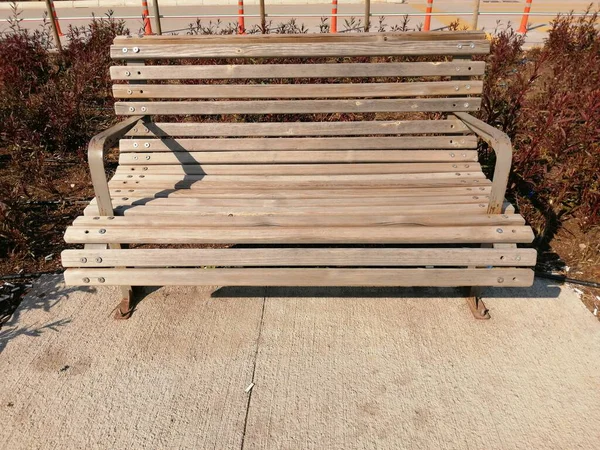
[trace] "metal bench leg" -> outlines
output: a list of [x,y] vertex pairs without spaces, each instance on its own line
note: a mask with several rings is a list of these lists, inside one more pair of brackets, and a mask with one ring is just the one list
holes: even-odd
[[121,294],[121,301],[116,310],[114,317],[117,320],[125,320],[130,318],[132,314],[135,307],[133,290],[133,286],[120,286]]
[[490,319],[489,311],[483,301],[481,297],[481,289],[478,287],[469,287],[466,299],[467,299],[467,303],[473,315],[476,319],[485,320]]

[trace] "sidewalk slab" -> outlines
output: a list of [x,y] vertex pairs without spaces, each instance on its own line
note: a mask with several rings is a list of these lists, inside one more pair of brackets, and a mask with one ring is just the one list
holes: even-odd
[[85,449],[225,448],[270,449],[533,449],[596,449],[600,438],[600,325],[572,291],[539,280],[531,289],[489,289],[485,300],[493,315],[490,321],[475,321],[459,291],[450,289],[326,288],[149,288],[130,321],[116,321],[112,318],[118,295],[116,288],[66,288],[58,275],[42,277],[7,326],[0,331],[0,415],[0,448],[14,450],[38,448]]
[[45,448],[77,449],[240,448],[248,398],[244,391],[251,379],[263,298],[231,299],[210,299],[210,288],[198,288],[156,291],[143,300],[130,321],[116,321],[112,318],[119,294],[116,288],[90,289],[64,288],[60,275],[42,278],[24,301],[13,320],[0,331],[0,344],[4,350],[0,355],[0,417],[0,448],[10,450]]

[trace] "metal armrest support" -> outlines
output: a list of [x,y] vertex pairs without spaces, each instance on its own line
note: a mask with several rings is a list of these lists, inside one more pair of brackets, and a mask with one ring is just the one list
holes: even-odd
[[132,116],[93,137],[90,142],[88,148],[88,159],[93,186],[98,206],[99,214],[103,216],[110,216],[114,214],[104,164],[104,152],[113,145],[139,121],[145,116]]
[[496,163],[493,177],[488,210],[488,214],[499,214],[501,213],[507,187],[512,158],[512,146],[509,137],[504,133],[467,113],[460,112],[453,113],[470,129],[486,142],[494,151],[496,155]]

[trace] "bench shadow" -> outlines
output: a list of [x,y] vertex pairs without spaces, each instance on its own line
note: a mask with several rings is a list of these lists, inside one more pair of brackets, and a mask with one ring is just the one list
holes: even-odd
[[20,336],[37,337],[48,331],[58,332],[60,328],[70,323],[72,319],[59,319],[52,322],[37,326],[23,325],[21,318],[22,314],[31,310],[42,310],[48,312],[60,302],[67,299],[75,292],[86,292],[93,293],[97,290],[92,287],[84,287],[76,286],[66,287],[62,281],[62,275],[50,275],[52,276],[42,277],[36,281],[32,290],[27,293],[16,310],[12,315],[9,320],[4,323],[0,332],[0,355],[11,340]]
[[[310,287],[301,286],[281,287],[262,287],[247,287],[241,286],[231,287],[225,286],[217,289],[211,294],[211,298],[242,297],[258,297],[263,296],[273,298],[281,297],[286,298],[308,297],[319,298],[430,298],[434,297],[465,298],[467,292],[465,288],[404,287],[340,287],[336,286]],[[560,285],[552,281],[536,279],[534,286],[519,288],[506,288],[486,287],[482,288],[482,297],[503,298],[558,298],[561,291]]]

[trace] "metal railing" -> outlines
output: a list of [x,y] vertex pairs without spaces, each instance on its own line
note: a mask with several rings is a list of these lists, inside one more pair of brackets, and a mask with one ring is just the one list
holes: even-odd
[[[263,33],[267,32],[266,27],[266,19],[271,18],[282,18],[291,17],[308,18],[331,17],[329,32],[337,33],[337,17],[356,17],[357,13],[338,13],[338,0],[332,0],[332,7],[331,14],[297,13],[266,13],[265,0],[259,0],[259,13],[245,13],[243,0],[238,0],[238,14],[215,13],[211,14],[160,14],[159,0],[151,0],[152,8],[152,14],[148,9],[147,0],[141,0],[142,14],[138,15],[111,16],[114,18],[127,20],[142,19],[145,34],[163,34],[161,19],[192,19],[215,18],[237,18],[238,24],[237,29],[240,34],[246,33],[244,18],[260,18],[260,29]],[[554,17],[562,12],[531,12],[532,0],[526,0],[524,11],[492,12],[480,11],[480,0],[474,0],[473,11],[455,11],[433,12],[433,6],[434,0],[423,0],[426,4],[425,12],[416,12],[400,13],[386,12],[382,14],[372,13],[370,0],[364,0],[364,15],[362,28],[366,31],[370,30],[371,17],[382,16],[399,17],[425,17],[423,31],[429,31],[431,26],[431,18],[440,16],[447,17],[472,17],[471,29],[477,29],[479,16],[521,16],[520,26],[517,32],[526,33],[529,16]],[[54,37],[58,48],[61,49],[60,36],[63,36],[55,9],[53,0],[45,0],[47,12],[46,16],[38,18],[19,18],[18,21],[29,22],[49,20],[52,26]],[[66,16],[59,20],[80,21],[87,21],[95,19],[95,16]],[[585,13],[570,13],[574,16],[585,16]],[[8,22],[12,19],[0,19],[0,22]],[[182,30],[171,30],[166,33]]]

